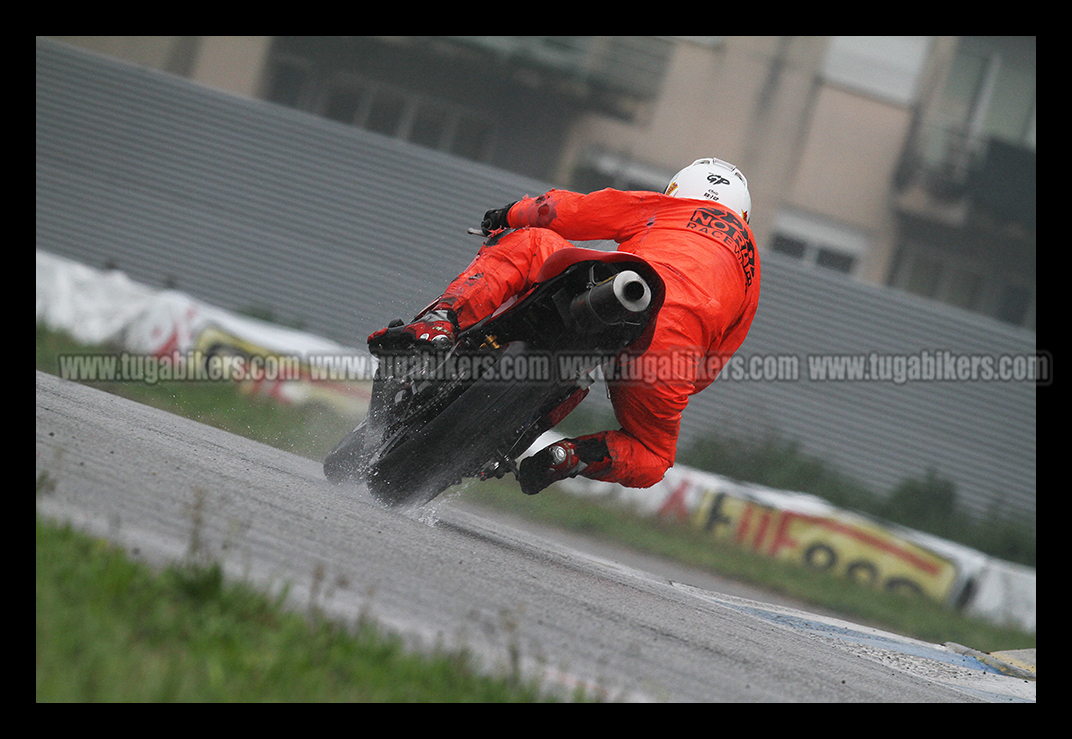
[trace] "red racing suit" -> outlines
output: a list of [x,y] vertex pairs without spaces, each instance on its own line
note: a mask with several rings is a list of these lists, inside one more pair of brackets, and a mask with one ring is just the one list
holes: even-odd
[[515,229],[492,246],[484,246],[472,264],[448,287],[437,306],[452,309],[462,330],[490,314],[508,298],[529,289],[543,261],[556,249],[572,245],[569,240],[614,240],[619,250],[637,254],[657,270],[665,283],[665,297],[649,347],[606,381],[620,430],[589,435],[605,442],[610,456],[602,464],[591,464],[580,474],[633,487],[648,487],[660,481],[675,459],[681,416],[690,396],[706,388],[745,339],[757,309],[761,276],[760,263],[750,227],[735,213],[715,202],[675,198],[652,192],[629,192],[608,189],[585,195],[555,189],[535,198],[527,197],[512,205],[507,215],[507,225]]

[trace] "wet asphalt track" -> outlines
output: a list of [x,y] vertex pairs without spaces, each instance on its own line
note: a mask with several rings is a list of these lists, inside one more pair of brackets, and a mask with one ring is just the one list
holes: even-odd
[[1001,675],[973,658],[774,603],[757,593],[733,591],[701,575],[650,560],[637,560],[467,507],[462,493],[415,512],[386,511],[358,490],[327,484],[317,463],[129,401],[37,372],[36,471],[50,482],[37,498],[38,511],[118,542],[140,560],[158,564],[196,556],[223,562],[228,573],[273,589],[288,585],[295,608],[317,607],[348,622],[367,614],[421,647],[467,647],[491,669],[521,669],[554,685],[582,684],[615,700],[761,702],[1035,702],[1035,682]]

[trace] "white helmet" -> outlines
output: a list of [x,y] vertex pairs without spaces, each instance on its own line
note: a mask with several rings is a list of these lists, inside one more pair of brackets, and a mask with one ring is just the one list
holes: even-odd
[[746,178],[735,165],[716,158],[703,158],[697,160],[677,173],[671,180],[664,194],[680,198],[712,200],[721,203],[740,215],[748,223],[751,207],[751,201]]

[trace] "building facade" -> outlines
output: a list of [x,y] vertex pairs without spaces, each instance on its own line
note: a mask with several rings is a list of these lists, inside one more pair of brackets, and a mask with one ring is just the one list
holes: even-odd
[[887,285],[1033,330],[1035,326],[1035,37],[661,37],[530,36],[520,37],[158,37],[59,37],[66,41],[243,95],[259,98],[482,162],[564,187],[585,191],[606,187],[660,189],[676,170],[696,157],[714,155],[737,163],[750,179],[754,208],[753,226],[760,246],[865,281]]

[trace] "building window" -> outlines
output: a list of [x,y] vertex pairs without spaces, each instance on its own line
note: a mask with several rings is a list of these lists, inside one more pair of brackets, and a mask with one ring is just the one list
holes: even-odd
[[478,115],[461,112],[457,117],[454,131],[450,141],[449,149],[452,153],[465,158],[478,161],[489,161],[495,133],[495,126],[490,120]]
[[772,240],[771,249],[776,252],[784,254],[800,259],[805,257],[807,250],[807,243],[801,239],[797,239],[781,234],[776,234]]
[[427,147],[449,152],[475,161],[489,161],[496,132],[494,121],[480,112],[388,85],[364,79],[350,73],[325,74],[316,72],[313,64],[299,57],[288,55],[274,58],[265,93],[267,100],[291,107],[308,110],[329,119]]
[[426,103],[413,105],[413,113],[408,134],[405,138],[411,142],[429,148],[439,149],[444,148],[443,143],[448,134],[449,121],[445,109],[434,103]]
[[850,274],[853,270],[856,260],[854,257],[848,254],[834,250],[820,247],[817,251],[815,261],[816,265],[823,268]]
[[406,109],[406,101],[403,95],[394,91],[381,89],[370,93],[370,98],[366,115],[361,119],[353,121],[356,125],[371,131],[394,137],[405,138],[405,132],[401,129]]
[[299,59],[287,57],[274,59],[264,95],[268,100],[288,107],[299,108],[306,104],[312,84],[312,71],[310,65]]
[[1009,324],[1034,329],[1034,312],[1035,290],[1029,276],[1010,273],[1007,265],[989,264],[982,260],[965,255],[942,254],[934,245],[917,242],[906,244],[902,251],[899,268],[895,272],[890,285],[916,295],[992,317]]
[[[925,185],[937,201],[956,201],[967,195],[988,209],[996,208],[1003,217],[1034,227],[1036,130],[1036,74],[1034,37],[967,37],[960,37],[941,88],[926,108],[910,145],[911,162],[902,175],[904,181],[915,180]],[[1015,199],[1017,206],[1008,205],[1010,196]]]
[[776,252],[788,255],[798,259],[803,263],[821,268],[848,274],[852,274],[857,265],[858,260],[854,255],[818,244],[811,243],[782,234],[776,234],[773,239],[771,249]]
[[801,211],[786,208],[778,214],[770,247],[772,251],[791,256],[808,265],[852,275],[858,267],[869,246],[869,239],[859,231],[835,222],[830,219]]
[[352,123],[357,119],[365,93],[359,86],[351,86],[339,85],[331,90],[323,109],[324,117],[344,123]]
[[822,70],[825,79],[839,85],[906,105],[914,102],[918,85],[923,73],[931,39],[925,36],[835,36],[831,38]]

